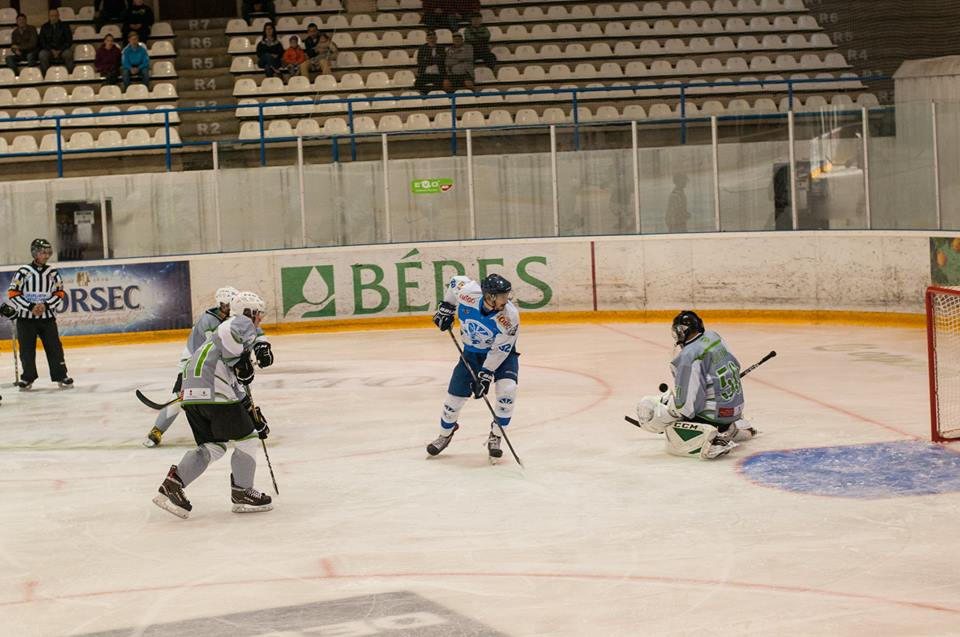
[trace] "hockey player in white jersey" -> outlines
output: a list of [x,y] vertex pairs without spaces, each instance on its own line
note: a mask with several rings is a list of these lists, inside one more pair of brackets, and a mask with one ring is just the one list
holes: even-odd
[[[227,286],[216,290],[215,297],[218,306],[206,310],[197,320],[182,351],[178,367],[178,374],[173,389],[174,396],[179,395],[181,389],[184,369],[191,356],[223,322],[230,317],[230,302],[240,292],[235,288]],[[143,446],[152,447],[160,445],[163,435],[176,419],[181,411],[180,402],[173,402],[160,411],[151,430],[143,441]],[[273,363],[273,356],[270,344],[267,340],[262,329],[257,326],[257,341],[253,348],[259,367],[264,368]]]
[[673,455],[711,459],[726,454],[740,442],[751,439],[758,432],[742,417],[744,399],[740,378],[740,365],[718,333],[705,329],[702,321],[694,311],[683,311],[673,319],[672,332],[676,343],[681,349],[671,363],[675,386],[673,391],[643,398],[637,406],[638,422],[646,431],[665,434],[667,451]]
[[185,454],[179,464],[171,466],[153,501],[157,506],[184,519],[188,517],[192,507],[183,489],[201,475],[208,466],[226,453],[228,443],[233,443],[235,448],[231,458],[231,498],[233,512],[267,511],[272,509],[272,498],[253,488],[259,439],[267,439],[269,428],[259,409],[253,406],[245,386],[253,382],[254,370],[250,357],[257,337],[257,329],[265,311],[264,302],[253,292],[239,292],[231,302],[231,318],[221,323],[203,345],[193,353],[185,370],[183,380],[183,407],[198,447]]
[[510,299],[511,283],[498,274],[490,274],[480,284],[464,276],[453,277],[447,286],[444,298],[432,320],[442,332],[450,330],[456,316],[460,321],[464,355],[478,378],[476,382],[461,359],[454,368],[440,418],[440,435],[426,447],[429,455],[436,456],[448,446],[459,426],[457,421],[459,413],[470,396],[481,400],[489,391],[492,384],[495,388],[496,398],[494,411],[496,415],[487,442],[488,453],[492,461],[502,456],[501,441],[497,426],[506,428],[511,420],[516,396],[519,370],[518,353],[515,348],[518,337],[519,312]]

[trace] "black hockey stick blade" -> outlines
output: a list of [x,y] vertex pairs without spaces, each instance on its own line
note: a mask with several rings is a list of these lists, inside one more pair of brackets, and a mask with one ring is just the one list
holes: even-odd
[[179,396],[163,404],[157,403],[149,399],[138,389],[135,393],[137,398],[146,406],[150,408],[158,411],[163,409],[171,404],[180,400]]
[[624,416],[624,420],[633,425],[639,427],[641,427],[640,422],[635,419],[629,416]]

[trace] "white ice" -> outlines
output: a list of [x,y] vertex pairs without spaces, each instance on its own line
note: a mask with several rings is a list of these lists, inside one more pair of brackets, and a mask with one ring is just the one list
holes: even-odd
[[[0,448],[0,636],[76,635],[127,627],[134,636],[153,624],[391,591],[410,591],[509,636],[708,635],[960,635],[960,493],[866,500],[791,493],[757,485],[738,473],[738,461],[759,451],[927,438],[929,429],[924,333],[920,329],[715,323],[745,367],[773,348],[779,355],[744,381],[749,415],[764,434],[719,461],[703,462],[667,456],[660,439],[623,422],[639,398],[668,378],[669,329],[661,323],[524,325],[517,410],[507,433],[527,468],[520,470],[507,453],[499,466],[489,466],[483,446],[490,418],[480,401],[469,401],[461,416],[462,427],[443,456],[427,460],[423,445],[436,435],[442,398],[457,354],[447,336],[428,329],[307,334],[273,337],[276,365],[258,373],[253,389],[274,431],[268,442],[281,494],[270,513],[239,515],[229,511],[229,457],[222,459],[188,488],[194,513],[184,522],[150,503],[166,471],[193,444],[183,415],[156,450],[140,446],[155,414],[134,400],[136,387],[153,397],[168,396],[180,343],[67,349],[67,363],[78,387],[68,391],[53,390],[41,361],[41,380],[30,394],[11,390],[13,360],[5,353]],[[269,474],[261,456],[256,486],[271,493]]]

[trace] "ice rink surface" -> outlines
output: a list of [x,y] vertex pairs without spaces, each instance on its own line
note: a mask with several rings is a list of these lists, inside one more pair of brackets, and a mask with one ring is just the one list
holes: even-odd
[[[54,391],[44,374],[31,394],[13,391],[10,353],[3,357],[2,455],[0,545],[0,636],[131,635],[219,636],[380,635],[634,636],[641,635],[960,635],[960,449],[930,446],[925,341],[920,329],[707,323],[723,335],[745,368],[772,349],[779,355],[744,380],[748,415],[763,434],[715,462],[666,456],[662,439],[624,423],[638,399],[669,377],[669,325],[637,323],[525,325],[520,333],[520,390],[509,434],[527,469],[509,459],[490,467],[484,448],[490,418],[480,401],[470,401],[460,416],[462,427],[443,456],[427,460],[423,446],[437,434],[441,403],[456,354],[448,338],[431,329],[274,336],[275,366],[259,372],[253,387],[273,432],[268,442],[281,493],[272,512],[241,515],[229,511],[229,458],[223,458],[188,488],[193,514],[183,522],[150,502],[166,471],[193,443],[182,415],[156,450],[140,446],[155,414],[135,401],[135,388],[159,399],[167,396],[182,343],[67,349],[67,361],[77,389]],[[261,491],[273,492],[261,455],[256,482]]]

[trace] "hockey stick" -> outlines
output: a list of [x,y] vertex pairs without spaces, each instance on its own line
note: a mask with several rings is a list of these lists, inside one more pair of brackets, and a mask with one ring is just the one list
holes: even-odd
[[[771,351],[756,363],[741,372],[740,377],[741,379],[748,374],[756,369],[767,361],[776,356],[776,351]],[[629,416],[624,416],[624,419],[632,425],[642,428],[639,421]],[[660,391],[664,392],[670,388],[665,383],[661,383],[659,387]]]
[[179,396],[165,403],[157,403],[149,399],[138,389],[135,393],[137,398],[146,406],[155,410],[162,410],[172,404],[181,400]]
[[18,354],[18,342],[17,323],[15,319],[12,323],[12,348],[15,370],[15,384],[20,381],[19,361]]
[[[491,414],[494,424],[496,424],[500,431],[518,465],[525,468],[522,462],[516,453],[503,428],[499,423],[493,408],[485,394],[482,397]],[[464,352],[459,342],[450,329],[448,332],[459,353],[460,358],[466,368],[470,374],[475,385],[478,381],[477,376],[470,363],[466,360]]]
[[[274,490],[276,495],[279,495],[279,492],[272,465],[264,438],[260,439],[262,445],[263,451],[266,459]],[[253,402],[252,391],[248,385],[245,385],[246,392],[250,400],[251,410],[251,414],[255,419],[259,413],[256,408]]]

